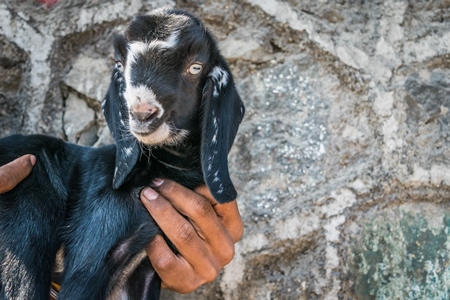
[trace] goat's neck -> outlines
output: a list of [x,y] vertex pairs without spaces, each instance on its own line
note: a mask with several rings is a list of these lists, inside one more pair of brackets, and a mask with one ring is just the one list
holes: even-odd
[[155,148],[150,150],[151,159],[170,169],[178,170],[182,171],[195,170],[200,168],[200,151],[199,142],[195,142],[191,140],[187,140],[180,145],[170,146],[163,146]]

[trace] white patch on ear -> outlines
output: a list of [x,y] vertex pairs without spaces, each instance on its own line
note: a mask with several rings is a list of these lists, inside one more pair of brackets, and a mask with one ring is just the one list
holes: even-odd
[[214,128],[214,134],[211,142],[215,145],[216,143],[217,145],[218,128],[218,124],[216,116],[215,111],[212,111],[213,122]]
[[210,72],[210,76],[217,81],[220,85],[222,87],[226,86],[228,84],[229,76],[228,72],[227,72],[222,68],[218,66],[217,66],[213,68],[214,69]]
[[224,189],[222,184],[219,185],[219,190],[217,190],[217,194],[222,194],[224,190]]
[[216,86],[214,85],[213,97],[215,98],[219,97],[219,92]]
[[218,172],[217,170],[214,174],[215,178],[214,177],[213,182],[219,182],[220,180],[218,176]]
[[223,88],[224,87],[228,84],[229,76],[228,72],[227,72],[222,68],[218,66],[217,66],[213,68],[213,69],[209,74],[214,80],[214,81],[219,84],[214,84],[213,97],[216,98],[219,96],[219,88]]
[[132,147],[129,147],[121,150],[124,151],[126,157],[129,157],[132,153]]

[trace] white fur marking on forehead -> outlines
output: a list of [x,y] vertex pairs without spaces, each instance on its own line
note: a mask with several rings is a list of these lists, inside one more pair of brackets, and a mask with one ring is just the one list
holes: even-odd
[[173,48],[178,44],[178,40],[179,32],[177,31],[173,31],[167,39],[163,41],[157,40],[153,41],[149,44],[149,48],[162,48],[164,49]]
[[149,51],[156,48],[167,49],[175,47],[178,43],[179,31],[174,31],[164,40],[154,40],[149,43],[144,42],[140,41],[136,41],[129,43],[128,47],[129,51],[128,58],[133,60],[131,62],[135,61],[138,55],[144,54]]
[[130,67],[136,60],[136,58],[138,54],[143,52],[144,50],[144,43],[139,42],[129,43],[129,52],[127,56],[125,68],[124,72],[124,76],[126,85],[126,89],[128,89],[132,87],[131,80],[131,67]]
[[157,117],[161,117],[163,115],[164,111],[161,104],[156,100],[156,96],[151,89],[144,85],[134,86],[131,81],[131,65],[136,61],[136,57],[141,53],[143,53],[148,50],[148,45],[142,42],[134,42],[129,44],[129,49],[130,53],[127,57],[127,62],[125,68],[124,76],[126,84],[126,87],[123,96],[125,98],[127,105],[129,109],[139,101],[151,104],[158,108],[159,112]]
[[136,42],[132,42],[128,45],[129,53],[128,58],[132,58],[134,60],[138,55],[146,52],[147,50],[148,52],[148,44],[140,41],[134,41]]
[[154,49],[167,49],[175,47],[178,43],[178,39],[179,33],[178,31],[173,31],[167,39],[162,41],[160,40],[155,40],[148,43],[143,42],[139,41],[132,42],[128,44],[128,52],[125,69],[124,76],[126,82],[126,86],[129,87],[131,86],[131,67],[136,61],[139,55],[143,55],[148,52]]
[[133,42],[128,45],[128,52],[126,61],[126,65],[124,75],[127,87],[128,86],[129,86],[131,82],[130,81],[130,76],[131,70],[130,66],[134,63],[136,62],[137,57],[141,54],[146,52],[148,48],[148,44],[141,42]]

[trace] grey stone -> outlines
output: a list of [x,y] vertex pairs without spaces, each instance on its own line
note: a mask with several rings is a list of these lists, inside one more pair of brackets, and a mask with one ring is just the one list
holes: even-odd
[[98,135],[98,139],[93,146],[95,147],[99,147],[107,145],[114,144],[114,140],[110,131],[108,127],[102,127],[99,131]]
[[99,138],[97,135],[98,131],[98,127],[97,127],[96,123],[92,123],[80,133],[78,138],[77,143],[81,145],[92,146],[96,144]]
[[[85,133],[95,122],[95,112],[90,108],[88,106],[86,102],[78,97],[71,92],[66,100],[64,119],[64,130],[69,142],[76,143],[78,142],[82,134],[87,134]],[[93,139],[86,137],[84,139],[91,140]],[[96,131],[93,133],[96,134]]]
[[65,83],[78,92],[90,98],[101,102],[105,95],[109,85],[111,72],[113,64],[112,61],[106,58],[96,59],[84,56],[79,56],[72,65],[72,68],[65,78]]
[[[431,122],[435,120],[440,120],[444,125],[449,126],[450,124],[450,115],[448,112],[450,108],[450,95],[449,74],[448,70],[441,70],[437,69],[430,72],[423,72],[420,75],[416,73],[411,75],[406,81],[404,86],[406,93],[405,97],[408,97],[408,105],[412,107],[417,107],[424,115],[422,122],[427,123]],[[423,78],[424,75],[427,78]]]
[[352,286],[353,292],[346,295],[351,297],[369,299],[446,299],[450,296],[448,292],[450,269],[446,266],[450,263],[448,237],[448,232],[450,224],[449,212],[431,203],[406,203],[392,209],[387,209],[376,212],[371,212],[350,225],[354,234],[348,234],[349,246],[346,255],[346,272],[353,282]]
[[27,103],[25,95],[27,83],[27,74],[29,70],[29,58],[26,52],[21,49],[16,45],[8,40],[5,36],[0,35],[0,74],[2,74],[0,82],[0,136],[4,136],[20,132],[22,127],[22,120],[27,107]]
[[272,60],[272,55],[266,52],[261,44],[259,40],[254,38],[254,32],[249,32],[245,30],[240,31],[234,32],[232,36],[228,36],[225,40],[221,41],[219,45],[223,55],[225,55],[230,62],[238,60],[245,60],[250,61],[254,63],[263,63]]

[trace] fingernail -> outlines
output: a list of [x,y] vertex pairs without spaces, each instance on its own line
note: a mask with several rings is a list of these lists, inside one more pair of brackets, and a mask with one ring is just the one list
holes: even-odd
[[161,186],[164,182],[164,180],[159,178],[155,178],[157,179],[153,179],[151,183],[151,186],[156,187],[157,187]]
[[144,189],[142,193],[144,197],[148,200],[154,200],[158,197],[158,193],[152,189],[147,187],[147,188]]
[[30,158],[29,158],[32,165],[33,167],[35,165],[36,161],[36,157],[33,155],[31,155]]

